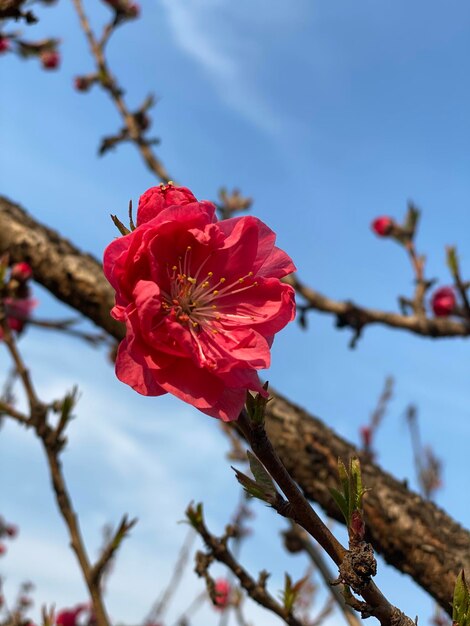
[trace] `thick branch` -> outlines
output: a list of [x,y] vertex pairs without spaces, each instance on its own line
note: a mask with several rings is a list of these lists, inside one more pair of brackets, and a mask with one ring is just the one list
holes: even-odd
[[[371,489],[364,501],[371,544],[393,565],[401,571],[407,573],[448,611],[456,576],[462,566],[470,570],[470,534],[434,504],[426,501],[374,464],[362,458],[362,469],[365,484]],[[113,291],[104,279],[99,262],[80,251],[53,231],[37,223],[21,209],[4,198],[0,198],[0,253],[10,252],[13,261],[25,260],[31,263],[36,279],[60,299],[80,311],[117,339],[123,338],[123,329],[109,317],[109,311],[114,302]],[[329,487],[337,483],[337,456],[345,459],[358,452],[353,446],[327,428],[323,423],[281,396],[277,395],[268,405],[267,429],[271,440],[288,470],[300,485],[308,497],[316,501],[333,517],[341,519],[329,494]],[[459,323],[442,320],[455,328]]]

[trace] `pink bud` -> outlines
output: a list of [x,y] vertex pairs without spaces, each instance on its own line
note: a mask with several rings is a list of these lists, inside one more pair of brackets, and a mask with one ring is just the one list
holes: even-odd
[[393,227],[394,222],[390,217],[386,216],[382,216],[377,218],[372,222],[371,227],[376,234],[381,237],[385,237],[389,236]]
[[40,58],[43,68],[48,70],[53,69],[58,69],[60,62],[60,53],[56,50],[52,50],[50,51],[46,51],[40,54]]
[[90,81],[84,76],[76,76],[74,79],[74,86],[77,91],[84,92],[88,91],[88,90],[90,86]]
[[431,302],[432,309],[436,317],[447,317],[454,312],[456,305],[456,298],[454,290],[450,287],[442,287],[435,291],[432,297]]
[[11,271],[11,277],[21,282],[25,282],[32,277],[32,270],[29,264],[25,262],[20,262],[12,266]]
[[364,539],[365,531],[365,525],[362,514],[359,510],[354,510],[351,515],[349,530],[350,538],[360,542]]
[[140,14],[140,5],[136,3],[131,3],[127,9],[126,12],[127,15],[132,18],[138,18]]
[[0,36],[0,53],[3,53],[9,50],[10,48],[10,43],[8,39],[8,38]]
[[15,525],[8,525],[5,527],[5,531],[8,536],[12,538],[14,538],[17,536],[18,532],[18,527]]
[[4,555],[6,553],[7,549],[5,545],[6,544],[0,543],[0,556]]
[[360,434],[362,441],[363,447],[367,449],[371,446],[373,432],[371,427],[367,426],[364,426],[360,427]]
[[218,610],[223,610],[228,607],[229,603],[229,599],[231,590],[231,586],[226,579],[219,579],[215,581],[215,604]]

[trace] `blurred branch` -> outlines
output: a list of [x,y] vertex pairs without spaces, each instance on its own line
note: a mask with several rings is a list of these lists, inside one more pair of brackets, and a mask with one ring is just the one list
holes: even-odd
[[338,586],[332,586],[335,577],[329,568],[320,550],[318,549],[317,544],[311,541],[307,533],[299,526],[292,522],[290,528],[283,533],[286,549],[290,552],[296,553],[303,550],[309,557],[323,580],[335,604],[343,615],[349,626],[360,626],[360,621],[352,608],[346,604],[344,597]]
[[339,328],[350,327],[354,332],[350,345],[355,346],[365,327],[376,324],[408,331],[415,334],[435,339],[439,338],[466,337],[470,335],[470,324],[464,320],[453,320],[446,318],[432,318],[415,315],[406,315],[367,308],[350,301],[338,301],[325,296],[302,282],[297,275],[293,274],[283,279],[287,283],[294,287],[297,293],[305,300],[305,304],[299,304],[299,310],[301,315],[310,310],[314,310],[334,315],[336,319],[336,326]]
[[214,584],[208,573],[211,563],[216,560],[226,565],[238,579],[241,585],[252,599],[262,606],[280,617],[290,626],[306,626],[297,619],[290,611],[286,611],[284,607],[270,595],[266,588],[268,574],[264,571],[259,574],[258,580],[253,579],[235,558],[226,545],[231,535],[229,526],[225,535],[221,538],[217,538],[209,532],[199,508],[197,510],[190,506],[187,511],[187,515],[196,531],[200,534],[210,552],[206,553],[198,552],[196,556],[196,573],[205,579],[210,591]]
[[196,535],[192,528],[187,535],[178,556],[171,576],[166,588],[152,608],[144,622],[146,624],[153,624],[158,623],[159,618],[163,616],[171,598],[175,593],[178,585],[182,577],[189,558]]

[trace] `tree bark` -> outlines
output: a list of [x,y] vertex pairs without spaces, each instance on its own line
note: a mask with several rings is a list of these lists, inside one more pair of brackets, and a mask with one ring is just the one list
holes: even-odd
[[[434,504],[423,499],[376,465],[363,460],[363,481],[370,490],[365,498],[365,510],[369,539],[374,547],[386,560],[400,571],[408,574],[449,613],[455,579],[461,567],[470,572],[470,533]],[[0,254],[8,252],[13,262],[26,261],[30,263],[36,280],[58,298],[83,314],[116,339],[124,337],[123,327],[110,318],[109,311],[114,303],[114,294],[103,275],[100,263],[91,256],[82,252],[54,231],[38,223],[21,208],[4,197],[0,197]],[[274,400],[268,404],[267,429],[277,451],[291,474],[309,498],[319,503],[330,516],[342,521],[328,489],[337,484],[337,459],[359,454],[355,447],[337,435],[319,420],[274,391]]]

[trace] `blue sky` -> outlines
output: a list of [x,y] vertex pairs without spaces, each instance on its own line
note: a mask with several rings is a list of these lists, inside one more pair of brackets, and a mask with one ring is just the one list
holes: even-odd
[[[466,276],[470,275],[469,81],[470,7],[466,2],[424,3],[332,0],[327,3],[302,1],[143,0],[141,19],[119,30],[108,49],[112,66],[127,91],[130,104],[137,107],[150,90],[157,94],[153,131],[163,140],[157,151],[174,177],[203,198],[214,199],[219,186],[238,187],[255,199],[253,212],[279,233],[279,243],[291,254],[304,280],[334,297],[351,298],[371,306],[395,309],[397,295],[411,293],[413,277],[401,249],[370,234],[369,223],[376,214],[403,215],[409,198],[424,209],[418,245],[428,256],[428,273],[445,283],[444,245],[457,244]],[[170,568],[185,530],[178,523],[189,500],[204,500],[210,522],[220,531],[234,505],[237,487],[224,456],[227,447],[214,422],[170,398],[145,400],[117,383],[104,356],[65,338],[31,329],[21,343],[46,399],[78,384],[82,391],[77,420],[72,426],[65,466],[92,549],[99,545],[99,527],[126,511],[141,518],[131,540],[125,545],[109,587],[109,606],[113,617],[135,623],[148,609]],[[77,94],[72,87],[73,75],[91,71],[91,60],[70,3],[63,0],[56,7],[40,10],[41,23],[24,31],[30,39],[52,34],[62,37],[63,65],[58,73],[43,73],[34,61],[24,62],[9,55],[0,59],[0,76],[4,92],[1,121],[0,179],[2,192],[97,256],[115,234],[108,213],[125,215],[127,204],[155,182],[130,145],[99,159],[95,156],[100,137],[117,130],[118,116],[103,93]],[[468,527],[470,520],[469,500],[461,495],[470,430],[467,342],[459,340],[433,342],[383,328],[369,328],[355,351],[348,350],[348,333],[336,331],[330,317],[312,314],[307,334],[293,324],[276,339],[269,379],[276,388],[320,416],[347,439],[356,440],[358,427],[367,420],[387,374],[397,378],[396,394],[377,442],[383,466],[415,485],[403,411],[411,401],[419,406],[423,436],[445,460],[445,486],[437,501]],[[5,425],[1,438],[2,513],[21,526],[21,535],[2,564],[10,595],[25,576],[35,579],[38,603],[55,601],[60,607],[83,600],[83,590],[47,485],[43,460],[34,440],[14,425]],[[280,587],[285,569],[301,574],[303,564],[278,550],[275,516],[258,505],[256,526],[263,531],[242,553],[252,572],[265,566],[273,572],[273,591]],[[390,599],[423,622],[433,609],[430,600],[404,578],[381,566],[379,580]],[[69,313],[38,288],[42,316],[63,316]],[[101,3],[85,3],[97,25],[109,14]],[[201,582],[188,575],[182,599],[201,589]],[[252,619],[262,626],[279,622],[253,607]],[[216,622],[209,609],[194,626]],[[1,352],[0,371],[7,369],[5,353]]]

